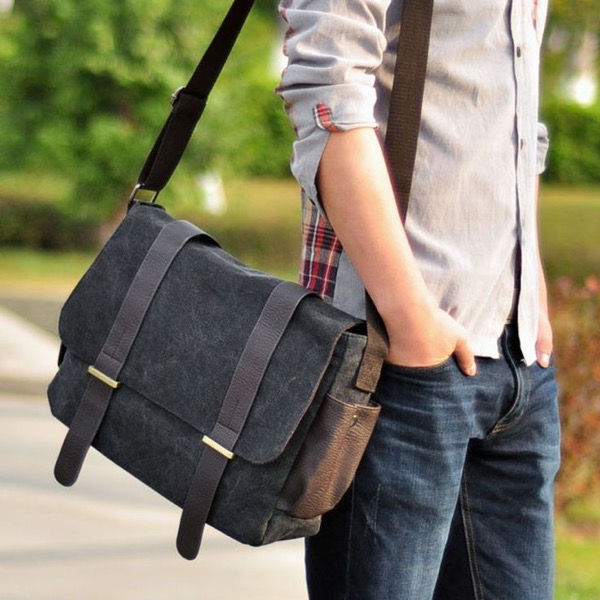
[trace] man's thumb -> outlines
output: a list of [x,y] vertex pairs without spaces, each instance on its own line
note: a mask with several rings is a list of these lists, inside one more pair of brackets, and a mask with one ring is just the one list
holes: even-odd
[[454,356],[461,371],[468,376],[475,376],[477,372],[477,368],[474,354],[467,339],[462,337],[457,344],[455,349]]

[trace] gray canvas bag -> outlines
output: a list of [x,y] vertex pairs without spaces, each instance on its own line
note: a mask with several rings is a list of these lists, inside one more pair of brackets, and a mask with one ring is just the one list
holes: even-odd
[[55,478],[64,485],[74,484],[91,445],[183,510],[176,544],[181,555],[191,560],[198,554],[205,522],[241,542],[256,545],[317,533],[321,515],[335,506],[350,484],[381,410],[371,402],[386,351],[384,331],[370,303],[367,324],[350,316],[297,285],[249,268],[220,248],[215,240],[190,222],[176,220],[154,202],[176,168],[212,88],[251,7],[253,0],[236,0],[188,84],[174,95],[172,111],[145,163],[130,202],[128,213],[66,302],[60,315],[59,330],[62,343],[58,372],[47,390],[52,413],[69,427],[55,467]]

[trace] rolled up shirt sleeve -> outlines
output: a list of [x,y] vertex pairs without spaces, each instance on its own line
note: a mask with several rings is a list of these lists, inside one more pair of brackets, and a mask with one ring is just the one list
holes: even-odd
[[538,175],[543,173],[546,168],[546,159],[549,147],[549,136],[547,128],[544,123],[539,122],[537,132],[537,147],[536,168],[536,172]]
[[329,136],[332,132],[349,130],[361,127],[377,127],[374,112],[376,97],[374,86],[376,71],[381,64],[386,46],[385,17],[390,1],[354,0],[283,0],[280,4],[280,12],[287,25],[284,52],[288,59],[278,90],[296,132],[292,162],[292,172],[309,198],[321,209],[316,183],[316,176],[321,157]]

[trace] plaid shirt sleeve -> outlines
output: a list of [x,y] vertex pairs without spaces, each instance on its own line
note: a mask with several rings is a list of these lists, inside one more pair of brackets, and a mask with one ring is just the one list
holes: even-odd
[[342,249],[340,242],[329,223],[311,200],[303,192],[302,201],[302,253],[299,283],[308,289],[318,294],[323,298],[332,299],[334,294],[338,265]]

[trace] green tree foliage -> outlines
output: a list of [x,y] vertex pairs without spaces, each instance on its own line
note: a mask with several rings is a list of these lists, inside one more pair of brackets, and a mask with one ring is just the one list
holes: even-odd
[[[17,0],[13,14],[0,20],[0,77],[6,82],[0,95],[0,167],[59,170],[73,181],[78,210],[92,214],[106,214],[117,208],[119,197],[126,197],[146,154],[168,111],[171,92],[186,81],[230,4],[213,0],[121,0],[117,2],[98,2],[94,0]],[[228,166],[248,175],[266,170],[273,174],[287,172],[290,138],[281,103],[272,92],[277,79],[268,71],[275,40],[275,5],[262,1],[251,17],[215,91],[196,140],[187,156],[183,171]],[[276,149],[274,161],[265,149],[274,143],[285,144],[288,150]],[[261,130],[256,121],[263,120],[266,126]]]
[[600,15],[597,0],[553,0],[550,2],[549,23],[549,27],[558,26],[566,30],[577,31],[589,31],[600,33]]
[[[549,4],[549,11],[545,37],[543,64],[543,77],[544,91],[546,95],[561,95],[563,85],[566,77],[570,75],[573,69],[573,58],[581,46],[585,32],[600,36],[600,12],[598,8],[598,0],[551,0]],[[597,69],[600,69],[600,52],[597,56]]]

